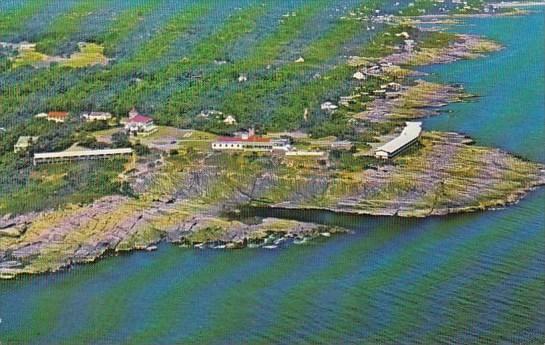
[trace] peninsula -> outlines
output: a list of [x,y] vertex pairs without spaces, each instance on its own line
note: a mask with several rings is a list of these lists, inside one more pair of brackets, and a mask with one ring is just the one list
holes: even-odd
[[[140,75],[130,78],[115,105],[98,113],[85,108],[70,91],[49,102],[64,116],[32,116],[27,124],[8,129],[8,136],[1,139],[5,147],[13,146],[24,135],[25,145],[2,155],[3,171],[26,171],[28,178],[23,190],[12,189],[0,197],[0,277],[13,279],[16,275],[50,272],[130,250],[154,250],[161,240],[185,246],[233,249],[251,246],[273,249],[281,244],[348,231],[341,228],[274,218],[249,221],[232,216],[243,207],[268,207],[288,209],[314,209],[374,216],[424,217],[501,208],[520,201],[529,191],[545,184],[545,166],[517,157],[498,149],[476,145],[471,138],[459,133],[429,131],[416,120],[441,115],[441,107],[478,96],[465,93],[462,85],[442,85],[426,81],[418,66],[485,57],[503,47],[485,38],[420,27],[418,17],[382,15],[365,7],[341,19],[335,32],[294,59],[275,65],[277,50],[304,17],[304,12],[282,17],[284,25],[263,55],[234,64],[202,53],[219,43],[213,39],[181,62],[158,72],[159,76]],[[344,56],[326,73],[315,73],[300,88],[281,95],[278,108],[269,114],[259,100],[273,90],[287,86],[295,75],[312,72],[314,64],[328,60],[328,51],[339,39],[360,30],[362,26],[382,28],[357,50],[357,55]],[[185,78],[193,66],[213,65],[211,74],[191,75],[187,87],[177,91],[165,107],[155,113],[134,95],[159,94],[163,86],[156,81]],[[115,78],[147,59],[143,55],[127,66],[115,64],[99,74],[101,82],[77,87],[82,96],[93,96],[109,78]],[[252,8],[227,24],[231,30],[252,30],[251,19],[262,9]],[[225,92],[216,104],[203,96],[211,86]],[[7,68],[22,68],[26,53],[9,61]],[[192,118],[171,114],[185,108]],[[150,114],[140,114],[138,105],[144,107]],[[82,66],[108,65],[102,61]],[[341,93],[322,92],[333,88]]]

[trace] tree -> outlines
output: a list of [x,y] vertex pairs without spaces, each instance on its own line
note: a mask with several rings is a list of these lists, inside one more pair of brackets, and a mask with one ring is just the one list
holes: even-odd
[[124,132],[117,132],[112,135],[112,143],[114,148],[118,148],[129,147],[131,146],[128,135]]

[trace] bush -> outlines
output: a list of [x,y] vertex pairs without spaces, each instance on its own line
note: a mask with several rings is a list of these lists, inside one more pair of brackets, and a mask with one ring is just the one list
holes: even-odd
[[138,143],[134,145],[134,149],[136,153],[140,156],[144,156],[150,154],[151,152],[149,148],[142,144]]
[[124,132],[117,132],[112,135],[112,144],[114,148],[118,148],[129,147],[131,146],[128,135]]

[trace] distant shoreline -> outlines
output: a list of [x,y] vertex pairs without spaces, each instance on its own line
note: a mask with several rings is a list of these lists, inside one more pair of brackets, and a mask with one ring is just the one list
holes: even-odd
[[515,2],[510,2],[490,3],[489,5],[499,8],[509,8],[522,7],[541,6],[545,6],[545,2],[521,2],[513,1]]

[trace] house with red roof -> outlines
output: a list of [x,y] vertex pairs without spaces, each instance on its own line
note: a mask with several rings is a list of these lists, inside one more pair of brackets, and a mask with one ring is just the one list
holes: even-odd
[[157,131],[157,127],[154,124],[153,118],[147,115],[143,115],[138,112],[134,107],[129,113],[129,117],[125,124],[125,130],[129,132],[129,134],[144,136],[149,135]]
[[64,123],[68,117],[69,113],[68,112],[60,111],[51,111],[47,113],[47,115],[46,119],[49,121],[53,121],[57,123]]

